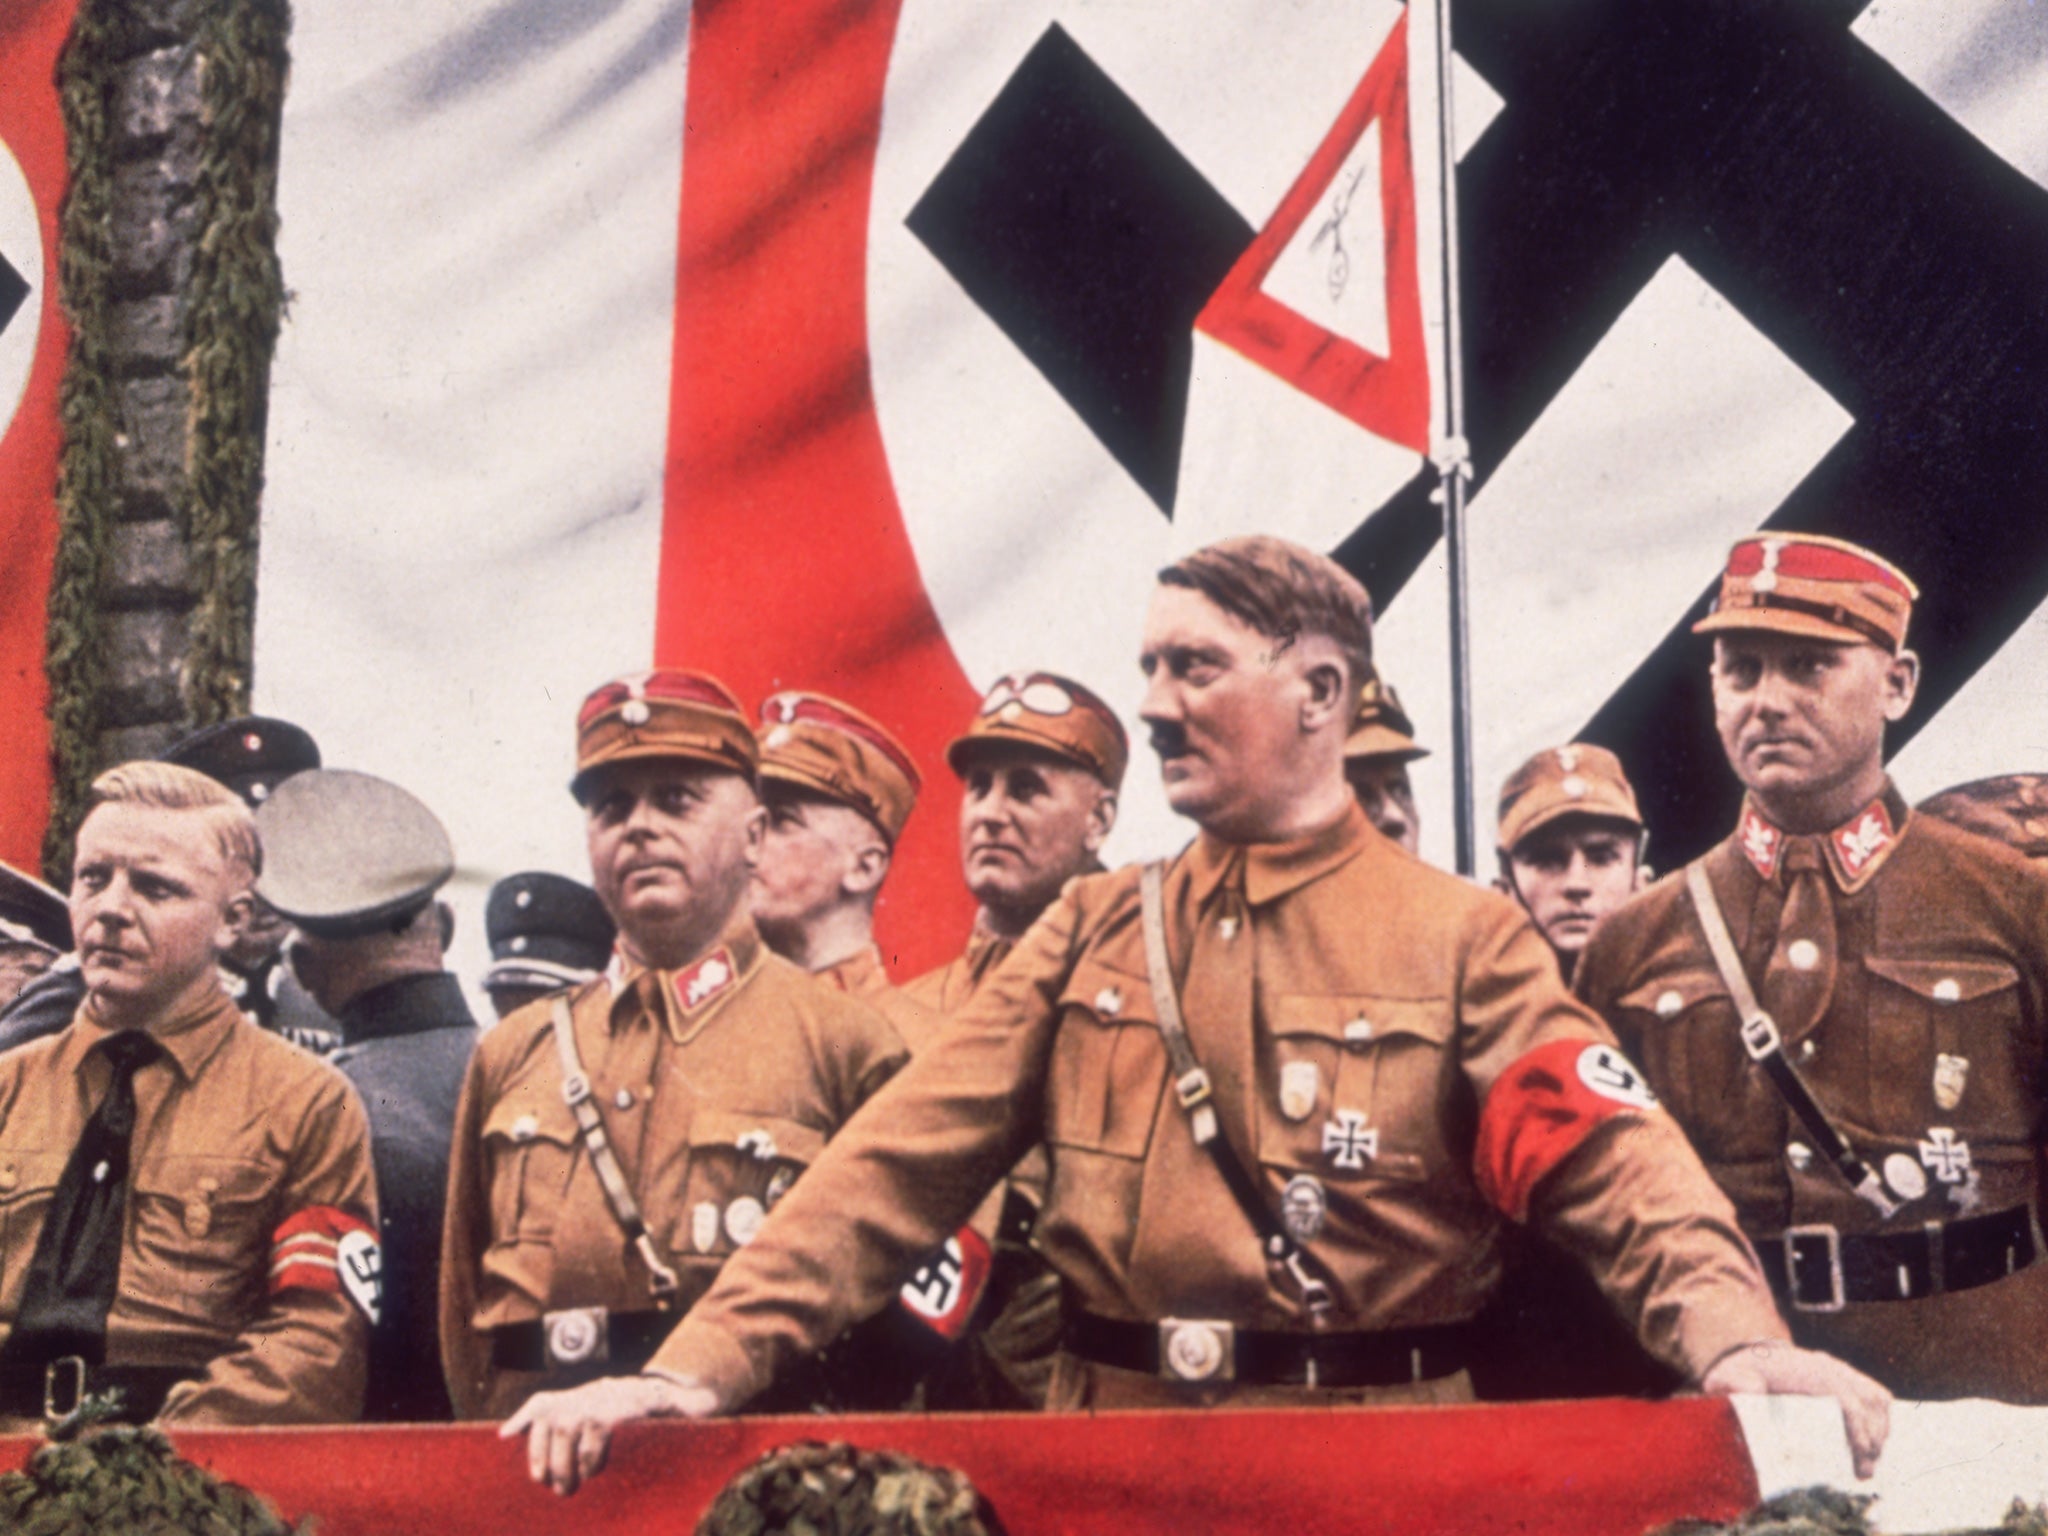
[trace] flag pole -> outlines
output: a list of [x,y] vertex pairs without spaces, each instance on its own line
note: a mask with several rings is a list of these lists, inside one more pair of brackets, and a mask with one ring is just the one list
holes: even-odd
[[1456,869],[1462,876],[1476,877],[1479,843],[1471,700],[1471,667],[1466,489],[1472,471],[1464,431],[1455,142],[1453,122],[1450,0],[1435,0],[1438,163],[1442,271],[1444,438],[1435,445],[1434,462],[1439,478],[1433,498],[1443,509],[1448,585],[1452,734],[1451,741]]

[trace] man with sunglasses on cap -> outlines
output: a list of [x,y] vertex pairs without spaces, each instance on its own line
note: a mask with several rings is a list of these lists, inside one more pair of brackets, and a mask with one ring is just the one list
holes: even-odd
[[1537,752],[1505,781],[1501,789],[1497,827],[1498,889],[1517,900],[1551,948],[1567,981],[1599,922],[1630,899],[1643,885],[1644,826],[1632,787],[1618,758],[1607,749],[1582,742]]
[[1200,824],[1198,839],[1170,862],[1073,882],[927,1051],[833,1145],[648,1364],[632,1393],[565,1395],[525,1418],[531,1473],[564,1490],[602,1465],[612,1425],[627,1417],[716,1413],[744,1405],[794,1359],[879,1302],[899,1265],[950,1229],[1033,1139],[1050,1145],[1052,1178],[1036,1241],[1066,1284],[1067,1324],[1049,1401],[1056,1408],[1452,1401],[1468,1396],[1472,1323],[1497,1282],[1500,1219],[1533,1220],[1580,1253],[1654,1350],[1711,1390],[1813,1391],[1841,1398],[1860,1465],[1873,1464],[1887,1404],[1882,1390],[1832,1359],[1794,1348],[1726,1202],[1594,1017],[1565,993],[1548,950],[1511,902],[1414,861],[1370,828],[1343,778],[1343,748],[1370,665],[1370,605],[1362,586],[1328,558],[1277,539],[1249,536],[1206,547],[1163,571],[1144,628],[1145,718],[1172,806]]
[[1579,964],[1579,992],[1607,1017],[1731,1199],[1801,1340],[1842,1355],[1904,1396],[2048,1403],[2048,1266],[2039,1262],[2043,1100],[2048,1082],[2048,874],[2021,854],[1910,810],[1884,770],[1884,728],[1909,712],[1920,662],[1905,644],[1916,588],[1876,553],[1831,538],[1774,532],[1735,544],[1712,612],[1693,628],[1712,637],[1711,681],[1719,740],[1747,794],[1730,837],[1605,920]]
[[807,975],[763,946],[747,904],[768,817],[756,796],[757,740],[740,706],[714,678],[661,669],[601,686],[580,707],[572,794],[583,808],[594,887],[618,927],[618,951],[600,979],[527,1006],[484,1035],[470,1063],[454,1134],[440,1304],[442,1355],[458,1417],[504,1417],[537,1393],[636,1371],[847,1120],[907,1059],[899,1035],[867,1005]]
[[1072,878],[1102,871],[1100,852],[1114,827],[1119,793],[1128,759],[1128,737],[1109,705],[1079,683],[1047,672],[1004,676],[987,692],[966,731],[947,748],[947,762],[962,784],[959,826],[963,875],[979,909],[963,954],[908,984],[910,995],[945,1014],[959,1009]]
[[1414,740],[1414,728],[1391,685],[1384,683],[1375,675],[1368,678],[1361,692],[1357,717],[1345,744],[1345,776],[1362,810],[1373,827],[1412,855],[1419,855],[1420,822],[1408,765],[1430,754]]

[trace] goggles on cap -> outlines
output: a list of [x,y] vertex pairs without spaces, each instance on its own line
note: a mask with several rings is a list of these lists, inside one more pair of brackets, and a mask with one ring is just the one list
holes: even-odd
[[1060,717],[1083,707],[1067,688],[1054,680],[1042,676],[1020,677],[1011,676],[999,679],[983,699],[979,712],[983,718],[995,714],[1014,703],[1031,712],[1045,717]]

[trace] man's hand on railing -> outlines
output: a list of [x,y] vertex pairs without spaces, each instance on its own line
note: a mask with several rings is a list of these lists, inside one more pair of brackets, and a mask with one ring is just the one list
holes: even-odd
[[1840,1406],[1857,1477],[1872,1477],[1888,1433],[1892,1394],[1882,1385],[1833,1356],[1782,1342],[1766,1341],[1743,1346],[1723,1356],[1707,1372],[1700,1386],[1708,1395],[1769,1394],[1834,1397]]
[[501,1426],[501,1439],[525,1434],[531,1478],[566,1496],[604,1468],[613,1431],[622,1423],[651,1418],[706,1418],[719,1411],[716,1396],[708,1388],[652,1374],[604,1378],[570,1390],[536,1393]]

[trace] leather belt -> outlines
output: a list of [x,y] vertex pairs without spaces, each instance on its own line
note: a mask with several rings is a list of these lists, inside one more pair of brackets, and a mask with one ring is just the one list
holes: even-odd
[[545,1371],[603,1365],[634,1372],[644,1365],[678,1322],[676,1314],[660,1311],[612,1312],[604,1307],[581,1307],[547,1312],[542,1318],[490,1329],[492,1365],[499,1370]]
[[146,1423],[157,1415],[173,1386],[197,1378],[199,1371],[180,1367],[114,1366],[90,1364],[78,1355],[68,1355],[42,1366],[12,1365],[0,1369],[0,1416],[61,1419],[76,1411],[86,1397],[121,1394],[112,1417],[128,1423]]
[[1833,1312],[1848,1304],[1913,1300],[1993,1283],[2030,1266],[2040,1255],[2031,1207],[2023,1205],[1994,1213],[1884,1233],[1843,1233],[1829,1224],[1797,1225],[1776,1236],[1754,1239],[1760,1263],[1773,1288],[1797,1311]]
[[1476,1352],[1477,1329],[1469,1323],[1365,1332],[1321,1333],[1240,1329],[1225,1320],[1166,1319],[1152,1324],[1118,1320],[1072,1310],[1065,1316],[1064,1345],[1070,1353],[1091,1362],[1187,1383],[1226,1382],[1337,1388],[1399,1385],[1442,1378],[1467,1367]]

